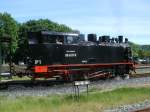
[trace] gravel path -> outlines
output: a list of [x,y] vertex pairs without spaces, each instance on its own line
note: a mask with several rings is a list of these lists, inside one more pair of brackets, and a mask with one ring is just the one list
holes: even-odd
[[[72,94],[73,92],[73,85],[71,84],[66,84],[62,85],[51,86],[42,86],[26,87],[17,85],[15,86],[9,86],[8,89],[2,90],[0,90],[0,96],[8,96],[12,97],[21,96],[45,96],[51,94]],[[112,80],[110,79],[106,80],[102,80],[91,82],[91,84],[89,86],[90,89],[94,88],[99,89],[102,91],[106,91],[118,88],[125,87],[130,87],[141,86],[150,85],[150,77],[144,77],[142,78],[133,78],[125,80]],[[79,87],[81,92],[86,91],[86,87],[85,86],[81,86]]]
[[142,77],[140,78],[134,78],[123,80],[122,79],[118,80],[111,80],[101,81],[93,82],[95,83],[91,84],[91,88],[92,87],[104,90],[108,90],[111,89],[109,90],[123,87],[130,87],[143,86],[150,85],[150,77]]

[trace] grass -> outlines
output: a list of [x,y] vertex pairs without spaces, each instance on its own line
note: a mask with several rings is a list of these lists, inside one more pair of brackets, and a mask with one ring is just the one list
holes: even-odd
[[122,88],[111,91],[105,92],[101,92],[97,90],[92,90],[87,97],[86,93],[81,93],[79,102],[73,100],[73,99],[72,95],[51,95],[42,97],[38,96],[32,97],[30,96],[13,98],[7,97],[0,97],[0,112],[99,112],[106,108],[112,108],[116,107],[120,105],[136,103],[142,101],[146,100],[146,99],[150,100],[150,88],[148,87],[142,87],[138,88]]

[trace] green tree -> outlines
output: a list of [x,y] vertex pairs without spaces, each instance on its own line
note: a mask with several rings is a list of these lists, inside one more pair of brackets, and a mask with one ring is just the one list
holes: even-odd
[[150,51],[143,51],[144,53],[143,52],[144,57],[150,57]]
[[[18,30],[19,30],[17,22],[12,18],[10,14],[6,13],[0,13],[0,38],[6,35],[10,37],[12,41],[11,42],[11,48],[12,52],[16,52],[15,51],[17,47],[18,41]],[[2,47],[6,48],[5,47],[4,44]]]
[[32,32],[30,31],[34,32],[42,30],[54,31],[61,32],[73,32],[73,30],[67,26],[62,24],[59,24],[55,22],[51,21],[47,19],[41,19],[37,20],[30,20],[24,23],[19,25],[20,26],[19,31],[19,41],[20,39],[19,43],[21,43],[19,44],[26,43],[27,39],[27,32]]
[[61,24],[59,24],[50,20],[46,19],[41,19],[37,20],[30,20],[25,23],[22,24],[20,28],[23,29],[25,29],[27,31],[34,31],[47,30],[52,31],[65,32],[69,32],[74,31],[72,29],[65,25]]
[[134,57],[138,57],[139,55],[139,50],[141,49],[140,46],[134,43],[130,42],[129,44],[130,44],[132,51],[132,53]]
[[141,58],[145,57],[144,56],[144,51],[143,50],[139,50],[138,52],[138,56]]

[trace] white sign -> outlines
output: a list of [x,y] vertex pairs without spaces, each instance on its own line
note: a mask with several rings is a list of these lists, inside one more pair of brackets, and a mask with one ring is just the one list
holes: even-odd
[[76,86],[82,85],[86,85],[90,84],[90,81],[75,81],[74,84]]

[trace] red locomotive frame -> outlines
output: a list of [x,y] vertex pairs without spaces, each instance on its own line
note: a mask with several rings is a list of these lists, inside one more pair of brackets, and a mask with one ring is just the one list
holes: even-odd
[[[83,75],[83,76],[85,75],[89,77],[90,78],[95,78],[103,76],[107,76],[108,74],[108,73],[102,73],[101,75],[101,72],[96,70],[101,69],[103,70],[113,68],[110,70],[116,70],[121,69],[121,71],[123,71],[122,69],[126,70],[128,72],[130,68],[130,70],[134,70],[134,63],[132,62],[121,62],[119,63],[108,63],[92,64],[70,64],[60,65],[62,64],[58,65],[50,65],[38,66],[34,66],[32,69],[33,75],[34,73],[33,77],[34,79],[42,77],[47,78],[51,78],[58,75],[59,77],[60,75],[63,79],[67,80],[71,80],[68,78],[72,75],[73,76],[74,74]],[[113,74],[110,71],[109,74]],[[120,68],[121,67],[123,68]]]

